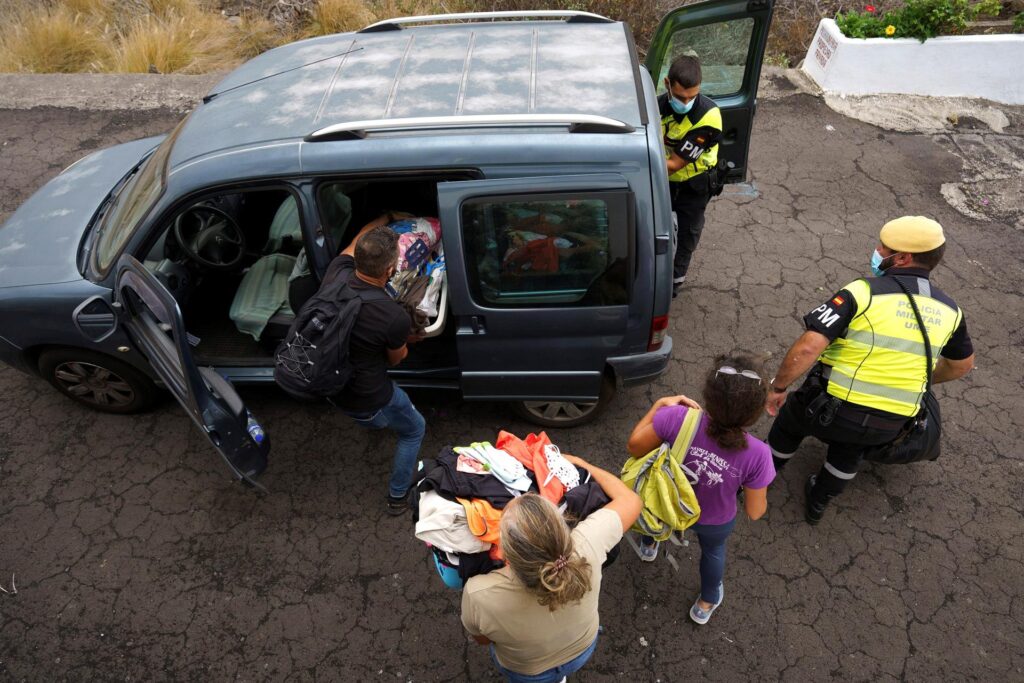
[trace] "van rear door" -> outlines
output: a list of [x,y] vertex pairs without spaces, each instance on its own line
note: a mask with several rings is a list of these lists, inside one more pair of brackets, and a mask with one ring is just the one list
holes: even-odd
[[448,276],[450,310],[456,336],[463,396],[476,399],[519,400],[598,401],[607,357],[621,355],[639,326],[641,343],[646,343],[646,326],[629,324],[634,262],[635,204],[625,178],[615,174],[591,174],[439,183],[438,195]]
[[700,59],[703,79],[701,92],[715,101],[721,109],[723,118],[723,133],[719,156],[731,164],[726,182],[742,182],[746,179],[747,160],[759,78],[773,9],[774,0],[710,0],[677,8],[663,18],[651,42],[645,64],[655,81],[659,95],[666,90],[664,82],[671,64],[677,57],[687,54],[695,55]]

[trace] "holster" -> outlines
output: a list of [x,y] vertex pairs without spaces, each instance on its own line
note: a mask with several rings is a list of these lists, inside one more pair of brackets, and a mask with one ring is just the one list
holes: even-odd
[[817,420],[822,426],[827,426],[832,423],[843,402],[839,399],[827,393],[827,382],[824,378],[820,365],[814,368],[809,375],[809,389],[812,394],[808,399],[804,414],[808,420]]
[[890,431],[910,427],[908,420],[914,419],[895,415],[889,418],[868,412],[865,408],[846,402],[827,393],[828,379],[825,367],[818,363],[808,375],[812,391],[821,391],[808,399],[806,414],[808,419],[816,419],[824,426],[830,425],[838,415],[848,422],[880,431]]

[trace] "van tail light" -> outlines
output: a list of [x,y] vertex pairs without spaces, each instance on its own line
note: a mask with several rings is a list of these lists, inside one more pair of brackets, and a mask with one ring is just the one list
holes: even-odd
[[652,321],[648,347],[648,351],[655,351],[659,349],[663,342],[667,333],[669,315],[660,316],[654,317]]

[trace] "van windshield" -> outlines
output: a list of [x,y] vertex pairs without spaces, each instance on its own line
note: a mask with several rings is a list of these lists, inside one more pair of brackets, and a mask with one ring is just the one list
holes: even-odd
[[95,265],[99,272],[106,273],[125,245],[140,221],[164,191],[167,160],[181,127],[180,123],[178,128],[172,132],[126,182],[117,194],[102,220],[96,240],[95,251]]

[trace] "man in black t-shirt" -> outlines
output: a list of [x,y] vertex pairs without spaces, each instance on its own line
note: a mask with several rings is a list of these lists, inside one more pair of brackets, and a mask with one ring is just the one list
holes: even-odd
[[[390,428],[398,435],[385,511],[393,515],[400,515],[408,509],[407,496],[417,465],[419,449],[425,433],[425,421],[406,393],[387,376],[387,368],[399,364],[407,355],[412,321],[403,307],[390,298],[364,300],[351,333],[350,351],[353,373],[344,390],[332,399],[333,403],[362,426],[369,429]],[[383,288],[396,270],[398,259],[398,236],[381,221],[374,221],[363,228],[353,241],[329,266],[325,281],[346,277],[356,292]]]

